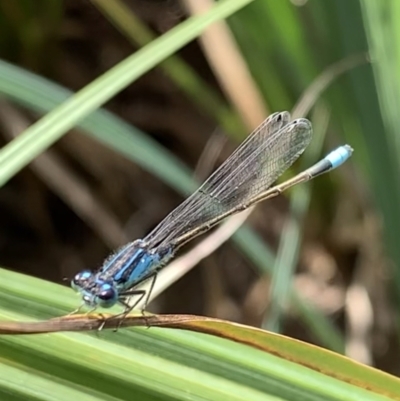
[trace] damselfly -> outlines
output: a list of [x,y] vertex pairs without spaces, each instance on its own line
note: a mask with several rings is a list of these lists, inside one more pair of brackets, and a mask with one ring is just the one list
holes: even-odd
[[[123,315],[129,313],[145,295],[143,311],[146,307],[158,273],[184,244],[207,231],[227,217],[242,211],[263,200],[276,196],[289,187],[310,180],[343,164],[351,156],[353,149],[348,145],[342,146],[333,151],[324,158],[308,169],[281,184],[271,187],[275,180],[300,156],[311,141],[312,133],[312,126],[309,120],[302,118],[291,121],[289,112],[281,112],[270,115],[205,182],[188,198],[174,210],[152,231],[143,239],[136,240],[124,246],[105,260],[98,272],[84,271],[77,274],[72,281],[72,287],[80,293],[83,299],[83,304],[94,310],[98,307],[108,308],[118,303],[125,307]],[[149,280],[149,290],[138,289],[139,285]],[[131,305],[127,302],[133,296],[138,296],[136,302]]]

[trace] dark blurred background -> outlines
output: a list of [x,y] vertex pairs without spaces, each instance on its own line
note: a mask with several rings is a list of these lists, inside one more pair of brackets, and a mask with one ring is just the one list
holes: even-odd
[[[368,6],[362,1],[291,1],[258,0],[241,10],[202,41],[193,41],[176,55],[221,103],[226,113],[216,111],[187,84],[178,83],[174,74],[163,65],[146,74],[112,99],[105,108],[141,131],[188,166],[199,181],[206,178],[264,117],[275,111],[292,109],[307,89],[316,81],[320,90],[310,94],[315,105],[307,116],[313,121],[317,146],[285,176],[298,172],[339,143],[350,143],[355,149],[355,155],[345,166],[304,186],[258,206],[248,220],[248,225],[271,256],[257,260],[246,255],[246,244],[240,248],[229,240],[151,303],[150,310],[158,312],[203,314],[279,330],[290,336],[323,345],[330,344],[321,327],[330,327],[343,342],[345,352],[352,357],[395,374],[399,372],[398,350],[399,252],[397,241],[400,221],[397,201],[399,197],[396,115],[392,111],[397,103],[397,76],[391,75],[395,67],[388,51],[397,51],[390,33],[396,24],[377,4]],[[142,237],[184,199],[184,195],[158,177],[78,129],[74,129],[0,189],[0,263],[3,267],[63,284],[82,268],[98,268],[109,252],[128,241]],[[0,50],[1,58],[76,92],[137,50],[144,39],[135,31],[128,34],[111,14],[112,2],[80,0],[59,1],[49,0],[0,0]],[[137,22],[152,30],[156,36],[163,34],[189,17],[194,2],[171,0],[125,0],[120,2]],[[0,108],[0,140],[2,146],[41,116],[28,108],[4,98]],[[298,304],[286,302],[279,312],[279,325],[271,326],[279,279],[268,274],[276,266],[295,270],[282,286],[289,293],[294,288],[303,301],[301,312]],[[332,81],[325,89],[322,77]],[[247,75],[243,76],[237,59]],[[248,246],[255,245],[247,236]]]

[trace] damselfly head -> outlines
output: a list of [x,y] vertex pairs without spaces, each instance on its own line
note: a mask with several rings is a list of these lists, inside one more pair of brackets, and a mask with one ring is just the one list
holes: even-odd
[[88,270],[84,270],[76,275],[71,282],[71,285],[74,290],[81,294],[83,300],[86,305],[92,308],[97,307],[109,308],[116,304],[118,300],[118,290],[114,287],[113,283],[99,279],[94,273]]

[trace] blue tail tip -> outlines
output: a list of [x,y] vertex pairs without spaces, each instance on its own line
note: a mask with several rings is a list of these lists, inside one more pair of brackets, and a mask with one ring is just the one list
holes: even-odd
[[348,160],[351,156],[353,152],[353,148],[349,145],[346,144],[341,146],[334,150],[326,156],[326,158],[331,164],[333,169],[338,167]]

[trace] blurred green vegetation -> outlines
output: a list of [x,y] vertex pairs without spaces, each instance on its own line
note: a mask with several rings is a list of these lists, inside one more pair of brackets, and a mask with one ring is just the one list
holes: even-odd
[[[316,161],[324,153],[340,143],[348,143],[356,150],[352,159],[340,169],[257,208],[246,225],[226,244],[152,303],[151,309],[157,312],[192,313],[211,315],[280,331],[287,335],[323,345],[396,375],[400,370],[397,359],[399,327],[396,312],[400,299],[400,248],[397,243],[400,220],[399,142],[396,133],[399,98],[398,19],[400,8],[396,0],[323,1],[221,0],[211,13],[187,20],[187,2],[134,0],[109,2],[101,0],[62,2],[58,1],[0,0],[0,92],[3,96],[0,114],[2,149],[0,153],[0,221],[0,264],[6,268],[60,283],[83,268],[98,266],[111,249],[145,234],[226,157],[247,131],[243,128],[249,125],[226,85],[241,87],[244,98],[252,99],[252,84],[263,98],[260,110],[292,110],[307,89],[334,64],[353,56],[367,54],[371,62],[361,64],[335,78],[328,88],[316,97],[308,117],[314,122],[314,145],[285,177]],[[217,78],[225,66],[208,60],[207,42],[192,42],[211,21],[230,16],[225,20],[253,82],[244,84],[232,75],[227,85]],[[21,290],[21,309],[13,310],[13,294],[0,296],[3,317],[18,318],[22,315],[43,318],[37,296],[25,284]],[[8,346],[17,351],[7,354],[5,368],[9,369],[19,349],[38,358],[43,346],[32,349],[22,340],[0,340],[0,356]],[[164,388],[145,399],[186,399],[184,394],[168,393]],[[69,304],[57,300],[56,311],[43,307],[51,316],[69,308]],[[254,399],[267,391],[264,386],[242,396]],[[276,382],[272,394],[291,399],[300,393],[278,393]],[[27,395],[10,389],[7,399],[20,399]],[[227,381],[238,375],[228,370],[221,374]],[[103,399],[127,399],[124,392],[113,398],[111,394]],[[17,363],[26,370],[30,363],[29,358]],[[67,388],[74,378],[59,378]],[[100,399],[99,393],[87,393],[88,399]],[[13,136],[25,130],[24,134],[6,146]],[[218,151],[222,138],[231,143]],[[239,383],[254,390],[252,380]],[[92,374],[91,389],[101,373]],[[136,389],[148,388],[139,379]],[[164,338],[158,346],[162,348],[169,342]],[[51,371],[51,365],[42,368],[43,373]],[[235,70],[227,55],[226,65]],[[96,341],[92,336],[78,342]],[[200,387],[192,390],[199,396]]]

